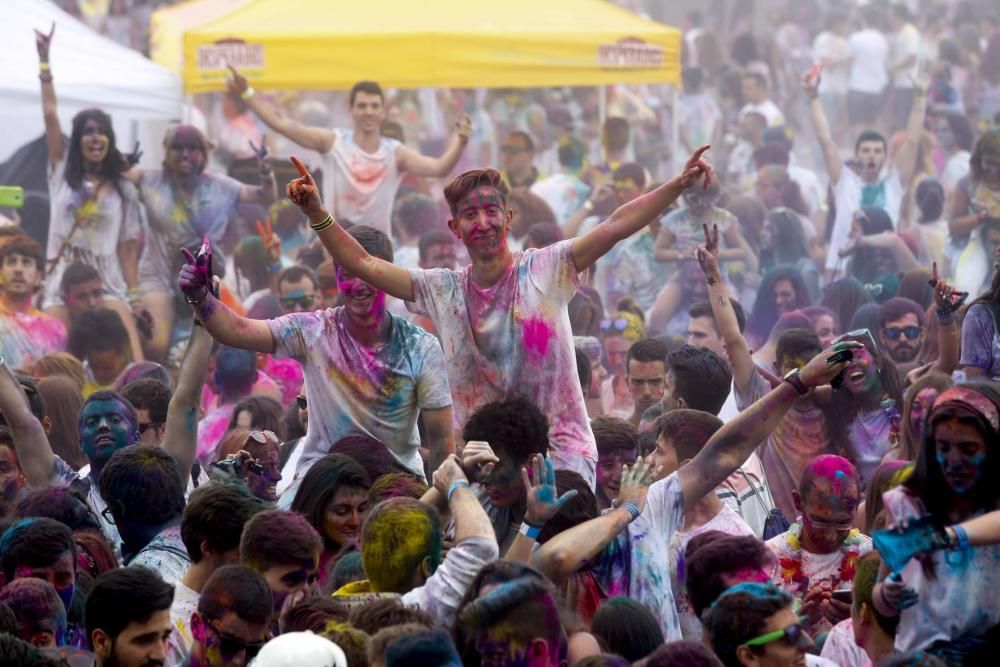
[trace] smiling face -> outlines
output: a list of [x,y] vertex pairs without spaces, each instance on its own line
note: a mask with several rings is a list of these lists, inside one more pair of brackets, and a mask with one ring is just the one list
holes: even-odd
[[875,359],[866,346],[853,351],[853,359],[846,369],[845,376],[844,388],[852,394],[857,395],[872,391],[880,387],[880,380],[879,371]]
[[91,401],[82,408],[79,421],[79,427],[81,446],[90,461],[106,462],[115,452],[124,447],[135,443],[138,439],[137,426],[131,422],[127,411],[120,401],[112,399]]
[[955,418],[949,418],[938,422],[934,427],[935,454],[942,473],[951,490],[957,494],[965,494],[972,490],[981,477],[987,454],[987,445],[983,436],[972,424]]
[[382,321],[385,315],[386,305],[386,294],[359,278],[350,274],[338,267],[337,272],[338,287],[348,317],[356,323],[366,326],[378,326]]
[[886,146],[882,141],[874,140],[862,141],[858,146],[855,153],[855,158],[861,165],[861,177],[864,182],[873,182],[877,180],[886,159]]
[[473,190],[458,202],[454,219],[449,221],[449,227],[454,235],[464,243],[471,258],[485,260],[500,256],[507,251],[507,236],[510,225],[510,215],[499,192],[491,186],[483,186]]
[[362,91],[358,91],[355,95],[354,101],[351,107],[351,113],[355,130],[366,133],[378,132],[385,117],[385,109],[381,95]]
[[201,140],[192,133],[181,130],[176,133],[167,147],[166,165],[169,170],[180,176],[187,176],[200,173],[204,165],[206,157]]
[[794,286],[791,280],[787,278],[782,278],[774,282],[772,292],[776,311],[779,315],[790,312],[795,309],[797,301],[797,294]]
[[80,149],[83,159],[87,162],[98,164],[102,163],[107,156],[111,146],[110,139],[106,131],[95,117],[85,120],[80,139]]
[[323,517],[323,524],[322,531],[327,541],[340,547],[352,544],[356,546],[360,540],[361,528],[368,510],[367,490],[357,487],[343,487],[338,489],[327,505]]
[[635,462],[635,451],[616,450],[599,454],[596,470],[596,476],[598,491],[598,500],[602,507],[608,507],[611,501],[617,498],[620,487],[622,472],[622,466],[627,463]]
[[42,276],[34,259],[28,256],[15,253],[9,253],[3,257],[0,266],[0,276],[3,282],[2,286],[4,293],[14,298],[21,298],[28,297],[35,293],[41,283]]

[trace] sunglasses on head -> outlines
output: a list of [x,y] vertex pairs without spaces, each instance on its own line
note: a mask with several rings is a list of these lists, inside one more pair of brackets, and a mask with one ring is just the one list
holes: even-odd
[[233,656],[244,650],[247,662],[256,657],[266,642],[265,641],[255,642],[248,642],[224,633],[212,622],[206,619],[206,624],[218,638],[219,642],[218,647],[220,652],[226,656]]
[[608,331],[612,330],[622,332],[628,328],[629,323],[627,319],[622,318],[611,320],[602,320],[600,323],[600,327],[601,331]]
[[872,353],[876,353],[878,349],[876,342],[869,329],[865,328],[848,332],[834,339],[833,344],[851,340],[862,342]]
[[811,639],[801,624],[797,623],[785,628],[764,634],[744,642],[745,645],[751,647],[760,647],[778,640],[786,639],[791,645],[807,649],[811,648],[813,644]]
[[315,295],[305,295],[298,297],[290,297],[279,299],[284,309],[291,310],[299,307],[307,309],[312,307],[316,299]]
[[253,440],[260,444],[266,444],[269,442],[278,442],[279,440],[275,433],[269,430],[259,431],[261,430],[253,430],[248,434],[248,438]]
[[153,422],[147,423],[138,423],[138,430],[140,435],[141,435],[151,428],[155,429],[160,427],[164,424]]
[[923,328],[913,325],[902,327],[889,327],[883,328],[882,332],[888,339],[895,340],[899,339],[901,336],[905,336],[907,340],[915,340],[920,337]]

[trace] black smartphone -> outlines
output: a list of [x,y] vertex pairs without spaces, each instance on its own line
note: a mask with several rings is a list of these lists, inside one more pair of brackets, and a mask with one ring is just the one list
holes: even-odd
[[846,588],[844,589],[839,589],[832,591],[832,598],[841,602],[851,604],[853,601],[853,590]]

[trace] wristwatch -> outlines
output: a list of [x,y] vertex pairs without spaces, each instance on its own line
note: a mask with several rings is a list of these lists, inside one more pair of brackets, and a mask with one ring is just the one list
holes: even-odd
[[809,392],[809,388],[804,384],[799,375],[799,369],[793,369],[783,376],[783,381],[787,382],[793,386],[799,394],[800,396],[804,396]]

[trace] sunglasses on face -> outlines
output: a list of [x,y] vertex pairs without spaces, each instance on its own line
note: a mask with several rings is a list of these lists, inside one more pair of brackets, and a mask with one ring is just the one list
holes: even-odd
[[223,655],[232,656],[244,651],[248,662],[256,657],[266,642],[262,641],[258,642],[248,642],[224,633],[212,622],[206,619],[206,624],[219,639],[219,650]]
[[785,628],[761,635],[745,642],[745,646],[756,647],[760,647],[778,640],[786,639],[792,645],[806,649],[811,648],[813,644],[811,639],[801,624],[796,623]]
[[922,334],[922,327],[911,325],[904,327],[889,327],[883,328],[882,332],[888,339],[895,340],[899,339],[901,335],[906,337],[907,340],[916,340]]
[[308,309],[312,307],[316,299],[315,295],[303,295],[305,296],[296,297],[282,298],[280,301],[282,306],[287,310],[292,310],[297,308]]
[[601,331],[609,331],[613,330],[619,332],[625,331],[628,327],[628,320],[624,318],[620,318],[613,320],[602,320],[600,323],[600,327]]
[[869,350],[873,354],[877,353],[878,348],[874,338],[869,329],[865,328],[848,332],[834,339],[833,344],[841,343],[845,341],[852,340],[863,343]]
[[269,430],[259,431],[261,430],[253,430],[248,434],[248,438],[251,439],[260,444],[266,444],[269,442],[279,442],[279,440],[275,433]]
[[805,518],[811,526],[817,529],[823,530],[827,529],[840,531],[851,530],[853,526],[852,522],[832,522],[815,519],[807,515]]
[[302,410],[306,410],[308,406],[307,396],[297,396],[296,401],[298,409]]
[[170,150],[178,152],[182,152],[186,151],[195,152],[203,150],[200,146],[193,145],[175,144],[171,144],[169,147]]
[[505,154],[516,154],[527,151],[527,149],[522,147],[514,146],[502,146],[500,150]]

